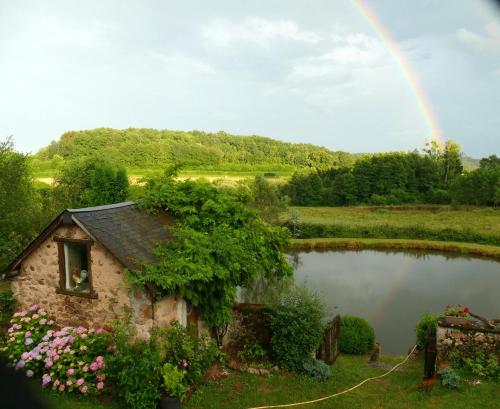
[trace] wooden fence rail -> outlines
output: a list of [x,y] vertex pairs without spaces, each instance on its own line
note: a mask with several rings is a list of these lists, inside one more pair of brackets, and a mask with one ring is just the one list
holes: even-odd
[[333,364],[338,356],[340,352],[340,316],[336,315],[328,324],[323,337],[323,340],[316,354],[317,358],[322,360],[329,365]]

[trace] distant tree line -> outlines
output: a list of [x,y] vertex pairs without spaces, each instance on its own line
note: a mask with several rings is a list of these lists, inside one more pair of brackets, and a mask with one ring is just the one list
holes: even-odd
[[212,133],[197,131],[190,132],[133,128],[122,130],[99,128],[100,129],[65,132],[58,141],[53,141],[35,155],[35,160],[46,163],[50,162],[56,169],[62,162],[76,159],[102,157],[112,163],[128,167],[163,167],[169,164],[181,163],[187,167],[216,168],[223,166],[233,166],[235,171],[238,167],[250,169],[263,165],[272,166],[288,166],[292,168],[306,167],[320,169],[326,169],[332,166],[351,166],[361,155],[338,151],[336,152],[310,144],[293,144],[258,136],[234,136],[224,132]]
[[435,143],[429,143],[422,152],[396,153],[377,154],[357,161],[352,167],[339,167],[322,170],[298,170],[282,189],[283,194],[289,196],[291,205],[304,206],[344,206],[364,204],[375,205],[390,205],[420,203],[445,204],[450,203],[497,206],[500,202],[499,194],[500,184],[498,159],[495,155],[481,160],[479,169],[464,173],[459,145],[450,140],[441,148]]
[[463,171],[460,159],[460,151],[457,145],[449,140],[442,151],[435,142],[428,145],[424,152],[396,153],[377,154],[356,162],[353,167],[342,167],[310,172],[296,172],[288,184],[284,186],[283,192],[290,197],[291,204],[307,206],[342,206],[362,204],[372,204],[377,205],[411,203],[441,203],[450,201],[447,191],[450,182]]

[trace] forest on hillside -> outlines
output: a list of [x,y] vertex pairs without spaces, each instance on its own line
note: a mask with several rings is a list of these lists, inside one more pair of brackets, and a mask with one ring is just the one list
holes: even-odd
[[53,141],[35,155],[35,166],[50,163],[55,169],[62,161],[83,158],[104,158],[111,163],[128,167],[144,168],[161,167],[169,164],[180,163],[189,168],[247,170],[262,168],[287,167],[291,169],[306,167],[320,169],[326,169],[332,166],[352,166],[355,161],[364,155],[331,150],[310,144],[293,144],[259,136],[235,136],[224,132],[210,133],[195,130],[190,132],[136,128],[121,130],[106,128],[65,132],[58,141]]

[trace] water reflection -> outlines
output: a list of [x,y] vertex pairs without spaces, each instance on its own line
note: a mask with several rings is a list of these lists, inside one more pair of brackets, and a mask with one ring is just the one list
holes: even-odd
[[348,251],[304,252],[293,255],[296,283],[306,282],[309,288],[322,294],[327,305],[332,309],[337,306],[339,313],[363,316],[374,326],[384,353],[404,354],[414,343],[414,327],[423,312],[440,312],[446,304],[460,304],[469,306],[472,310],[486,317],[500,317],[500,264],[494,261],[481,259],[472,259],[419,251],[401,252],[363,250],[361,251]]

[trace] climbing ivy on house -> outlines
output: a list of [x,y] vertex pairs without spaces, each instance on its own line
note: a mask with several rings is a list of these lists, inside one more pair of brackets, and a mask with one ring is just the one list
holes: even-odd
[[237,288],[260,276],[267,277],[284,277],[292,275],[292,270],[284,255],[283,251],[288,242],[288,233],[286,229],[269,225],[261,220],[255,210],[246,207],[243,202],[245,198],[240,196],[236,190],[219,188],[205,181],[178,181],[174,180],[175,170],[170,170],[162,177],[151,180],[147,183],[145,196],[140,205],[152,213],[164,210],[175,216],[177,223],[171,230],[173,237],[172,241],[158,245],[157,252],[159,263],[151,265],[146,265],[139,271],[129,271],[128,276],[130,281],[136,284],[153,286],[164,294],[180,294],[197,308],[205,322],[212,327],[219,328],[228,323],[230,319],[231,307],[236,300]]

